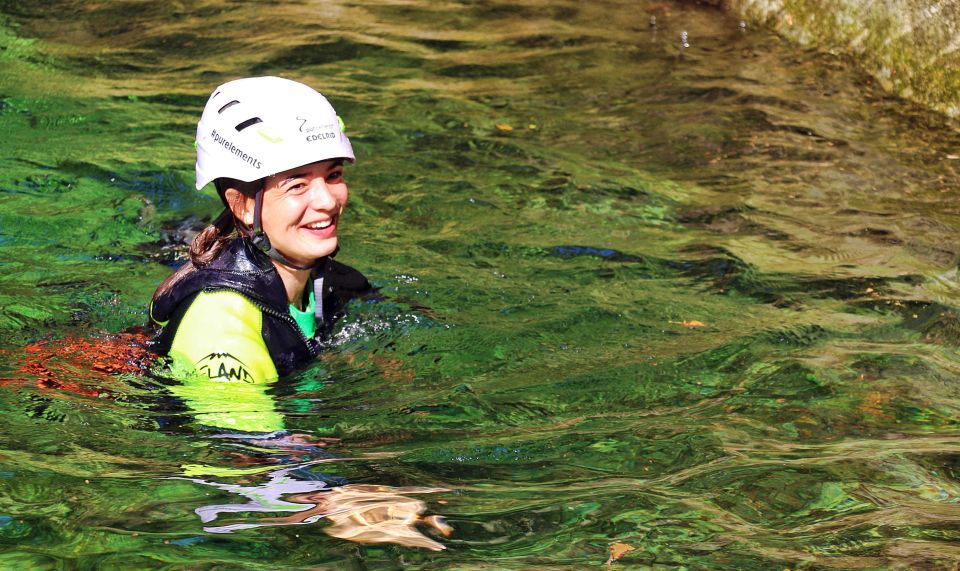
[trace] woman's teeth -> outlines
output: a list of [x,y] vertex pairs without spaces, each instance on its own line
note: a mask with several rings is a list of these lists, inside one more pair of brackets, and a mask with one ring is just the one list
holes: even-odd
[[309,229],[324,229],[328,227],[332,224],[332,220],[327,220],[325,221],[312,223],[306,226]]

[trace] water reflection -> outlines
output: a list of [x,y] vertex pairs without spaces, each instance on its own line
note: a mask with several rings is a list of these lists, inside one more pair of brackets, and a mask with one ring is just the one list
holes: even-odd
[[268,521],[273,525],[308,523],[322,517],[329,519],[333,525],[324,529],[325,533],[334,537],[361,543],[394,543],[410,547],[419,547],[441,551],[445,546],[425,536],[416,529],[416,525],[427,526],[448,537],[453,531],[442,516],[434,515],[423,516],[427,506],[423,501],[407,497],[403,494],[422,494],[448,491],[440,488],[398,487],[367,485],[349,485],[334,488],[327,493],[315,492],[292,496],[291,500],[307,503],[315,502],[313,507],[297,514]]
[[[377,485],[343,484],[343,478],[314,473],[307,468],[320,464],[349,459],[327,459],[307,462],[261,474],[261,467],[243,471],[265,481],[248,485],[223,483],[201,478],[183,478],[189,481],[245,497],[250,502],[206,505],[195,510],[203,523],[209,524],[224,515],[293,512],[289,516],[247,518],[237,521],[205,526],[204,531],[211,533],[229,533],[253,528],[313,524],[324,518],[331,524],[322,528],[330,536],[360,543],[392,543],[409,547],[419,547],[437,551],[445,548],[443,544],[424,535],[417,529],[418,525],[428,527],[447,537],[454,531],[440,515],[422,516],[428,507],[422,500],[411,498],[406,494],[428,494],[448,491],[441,488],[417,487],[396,487]],[[187,472],[224,472],[215,468],[187,467]]]

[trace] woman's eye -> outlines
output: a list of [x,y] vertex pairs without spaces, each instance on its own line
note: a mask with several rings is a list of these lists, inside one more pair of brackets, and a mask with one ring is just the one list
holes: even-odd
[[342,180],[343,174],[343,173],[339,171],[335,171],[328,174],[327,179],[330,181],[337,181]]
[[294,183],[287,187],[285,192],[289,193],[298,194],[303,193],[307,189],[307,185],[304,183]]

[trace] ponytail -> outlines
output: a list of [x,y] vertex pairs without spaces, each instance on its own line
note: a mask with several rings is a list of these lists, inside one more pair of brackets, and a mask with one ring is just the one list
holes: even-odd
[[236,220],[226,200],[225,191],[229,188],[235,188],[245,195],[254,196],[258,190],[263,187],[263,180],[247,182],[226,178],[221,178],[214,181],[217,191],[224,203],[225,207],[221,214],[209,225],[194,237],[188,253],[189,260],[159,285],[153,296],[153,302],[166,293],[177,283],[190,273],[208,265],[219,256],[236,235],[238,229]]
[[203,268],[215,259],[233,237],[233,232],[236,227],[233,214],[230,210],[225,208],[221,214],[209,225],[202,231],[195,236],[189,251],[190,264],[195,268]]
[[190,273],[209,264],[220,254],[233,237],[235,228],[233,213],[227,208],[209,225],[194,237],[188,253],[190,259],[161,283],[155,292],[152,299],[154,302]]

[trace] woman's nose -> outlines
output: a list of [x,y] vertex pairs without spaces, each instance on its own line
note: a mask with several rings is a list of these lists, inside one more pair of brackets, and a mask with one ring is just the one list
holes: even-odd
[[332,191],[324,179],[318,178],[313,181],[310,189],[309,198],[311,207],[317,210],[332,210],[336,208],[337,204],[337,200]]

